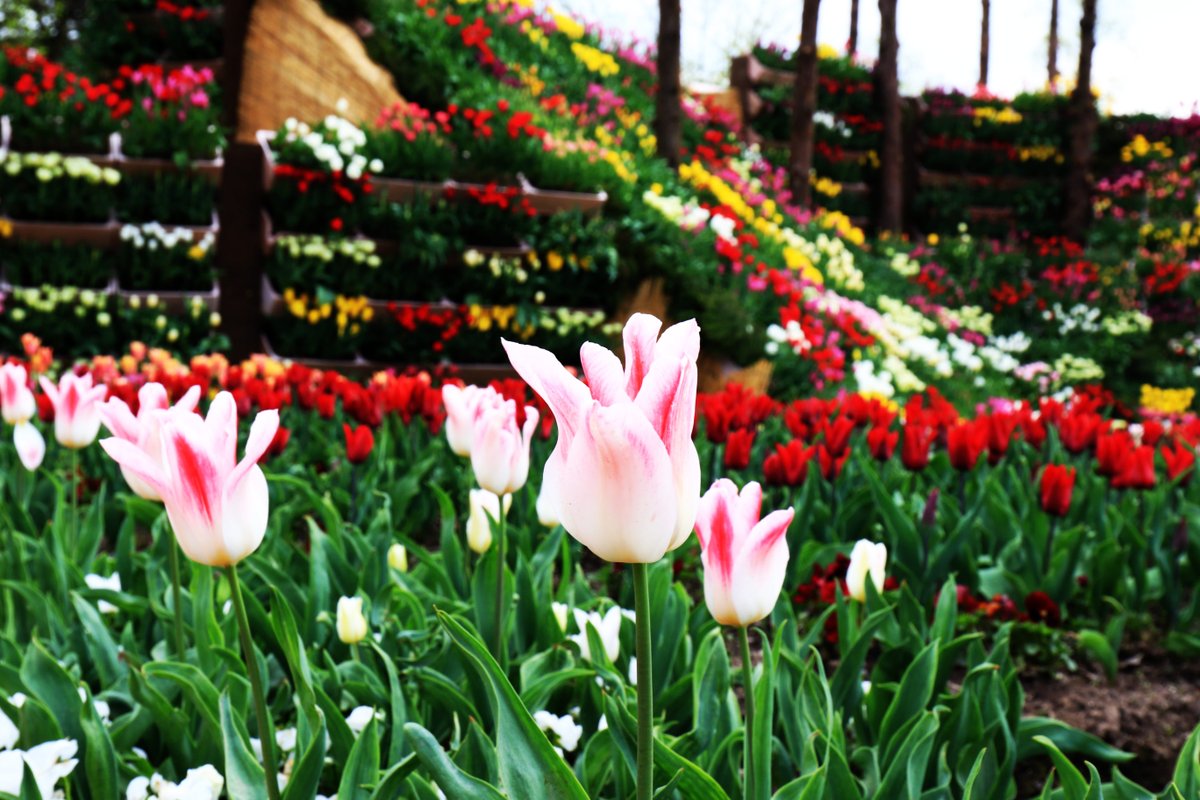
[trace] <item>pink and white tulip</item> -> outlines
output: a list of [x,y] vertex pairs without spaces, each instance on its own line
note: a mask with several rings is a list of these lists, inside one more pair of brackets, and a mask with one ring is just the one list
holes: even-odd
[[497,495],[511,494],[523,487],[528,477],[531,439],[539,418],[538,412],[532,407],[525,407],[525,425],[518,427],[516,403],[497,394],[492,397],[484,397],[478,408],[474,424],[470,455],[472,468],[478,483],[481,487]]
[[35,416],[37,409],[35,397],[28,384],[28,375],[25,366],[10,363],[0,366],[0,413],[7,424],[16,426],[29,421]]
[[191,560],[212,566],[234,565],[257,549],[265,534],[269,512],[268,486],[258,463],[269,447],[279,426],[278,410],[260,411],[251,426],[242,461],[236,461],[238,430],[236,403],[229,391],[217,394],[205,418],[178,408],[160,411],[161,460],[157,461],[131,441],[115,437],[102,440],[101,445],[116,462],[154,490],[161,497],[181,548]]
[[94,385],[91,373],[78,376],[70,371],[62,375],[57,386],[46,377],[40,378],[40,385],[52,403],[55,414],[55,436],[60,445],[72,449],[81,449],[87,447],[96,439],[101,422],[98,410],[99,404],[107,393],[107,387]]
[[45,441],[42,435],[31,422],[26,421],[17,424],[14,429],[14,444],[19,458],[23,466],[30,472],[36,471],[40,466],[44,458],[46,449]]
[[[163,416],[161,412],[171,407],[166,389],[161,384],[153,382],[142,386],[138,393],[139,408],[136,417],[124,400],[114,396],[99,406],[99,414],[104,425],[115,437],[132,443],[158,463],[162,461],[162,445],[160,427]],[[130,489],[139,497],[153,501],[161,501],[161,497],[153,487],[139,478],[130,470],[122,466],[121,471]],[[200,387],[193,385],[174,407],[180,411],[190,413],[196,410],[200,396]]]
[[552,354],[538,347],[502,342],[516,371],[548,404],[558,424],[558,440],[544,471],[542,492],[546,518],[558,519],[567,531],[599,557],[612,562],[651,563],[682,544],[693,530],[699,498],[700,464],[692,437],[695,409],[699,328],[693,319],[670,327],[659,337],[662,322],[647,314],[634,314],[624,328],[625,367],[613,352],[591,342],[580,349],[587,385],[572,376]]
[[481,402],[486,398],[500,397],[493,387],[468,386],[462,387],[452,384],[444,384],[442,388],[443,403],[447,414],[445,425],[446,436],[452,452],[462,457],[470,456],[476,416]]
[[749,482],[739,493],[735,484],[727,479],[719,479],[700,500],[696,524],[696,533],[701,545],[706,605],[719,624],[745,627],[768,616],[775,606],[784,583],[789,554],[785,533],[794,516],[794,509],[777,510],[761,518],[762,488],[757,482]]

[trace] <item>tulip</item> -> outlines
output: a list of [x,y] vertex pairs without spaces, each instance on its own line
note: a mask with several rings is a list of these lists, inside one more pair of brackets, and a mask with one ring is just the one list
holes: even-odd
[[408,559],[406,547],[401,544],[397,543],[390,546],[387,555],[387,560],[390,568],[402,573],[408,573]]
[[35,797],[50,798],[55,797],[55,788],[59,781],[71,774],[78,763],[78,743],[73,739],[61,739],[43,742],[26,750],[6,750],[0,753],[0,790],[14,796],[21,795],[24,770],[27,765],[37,785],[28,787]]
[[17,424],[14,429],[14,444],[19,458],[23,466],[30,472],[36,471],[43,461],[45,453],[45,442],[43,436],[31,422],[26,421]]
[[1064,447],[1072,454],[1078,454],[1091,447],[1095,440],[1102,419],[1099,415],[1086,411],[1074,411],[1063,416],[1059,423],[1059,436]]
[[117,437],[101,440],[101,446],[119,465],[152,488],[162,498],[173,529],[183,551],[191,560],[212,566],[232,566],[256,550],[264,536],[268,518],[268,488],[258,462],[273,440],[279,424],[278,410],[259,411],[251,427],[242,462],[235,463],[238,432],[235,400],[229,392],[220,392],[214,400],[205,419],[177,408],[161,413],[160,430],[163,457],[158,462],[135,444]]
[[700,464],[691,434],[696,410],[696,359],[699,349],[699,327],[692,321],[677,324],[658,336],[662,322],[648,315],[635,313],[624,328],[626,363],[623,369],[615,354],[591,342],[580,349],[587,385],[574,378],[551,353],[540,348],[503,341],[516,372],[547,402],[558,424],[559,439],[546,464],[544,491],[566,530],[599,557],[612,562],[651,563],[682,544],[693,529],[699,496]]
[[833,458],[840,458],[846,453],[850,437],[855,428],[854,420],[844,413],[835,420],[827,424],[823,432],[825,448]]
[[1006,453],[1020,418],[1014,413],[1002,413],[998,412],[983,418],[982,422],[988,433],[989,464],[997,464]]
[[1137,447],[1130,451],[1122,463],[1120,471],[1110,479],[1111,487],[1121,489],[1152,489],[1156,482],[1155,465],[1154,461],[1155,449],[1151,446],[1145,445]]
[[619,606],[613,606],[603,616],[597,612],[585,612],[579,609],[573,609],[574,619],[579,632],[566,637],[571,641],[575,642],[579,648],[583,659],[591,662],[593,658],[587,633],[587,627],[590,623],[597,633],[607,659],[611,662],[615,662],[620,653],[620,629],[624,612]]
[[338,601],[336,611],[336,628],[339,639],[345,644],[356,645],[367,636],[369,629],[368,623],[362,611],[363,601],[362,597],[349,597],[343,596]]
[[474,430],[474,423],[478,406],[484,398],[498,396],[497,392],[491,387],[466,386],[462,387],[449,383],[442,386],[442,397],[447,416],[445,426],[448,443],[455,454],[464,457],[470,456]]
[[37,412],[37,403],[28,383],[26,368],[20,365],[8,363],[0,367],[0,413],[7,424],[15,426],[31,420]]
[[1196,460],[1196,453],[1191,446],[1180,440],[1176,440],[1171,444],[1162,446],[1161,451],[1166,465],[1169,480],[1174,481],[1180,478],[1180,483],[1185,486],[1191,481]]
[[962,423],[950,429],[947,435],[948,454],[952,465],[958,471],[968,471],[974,468],[980,456],[988,445],[988,429],[986,424],[972,423]]
[[497,394],[480,402],[474,424],[470,456],[472,468],[479,486],[498,495],[508,495],[521,489],[527,480],[529,469],[529,452],[533,433],[537,426],[538,412],[532,407],[526,407],[523,427],[518,425],[516,403]]
[[846,576],[846,589],[850,597],[860,602],[866,602],[866,582],[868,574],[878,593],[884,590],[886,575],[887,549],[883,543],[873,543],[866,539],[857,541],[852,550]]
[[809,462],[815,455],[816,447],[806,447],[802,441],[794,439],[785,444],[776,444],[776,451],[765,458],[763,465],[764,479],[768,485],[778,485],[797,486],[803,483],[806,478]]
[[[466,530],[469,549],[482,556],[490,547],[492,542],[491,521],[500,522],[501,497],[485,489],[472,489],[469,494],[469,513]],[[512,500],[512,494],[505,494],[503,498],[504,515],[507,516]]]
[[724,466],[728,469],[745,470],[749,465],[756,432],[751,428],[733,430],[728,435],[723,458]]
[[72,449],[83,449],[94,441],[99,431],[101,419],[98,409],[100,400],[108,393],[105,386],[94,386],[91,373],[80,377],[68,371],[62,375],[57,385],[43,376],[40,381],[43,391],[53,405],[56,440],[63,446]]
[[932,427],[917,423],[907,422],[903,428],[903,438],[901,452],[901,461],[905,468],[911,471],[920,471],[927,467],[930,459],[930,447],[936,432]]
[[353,430],[348,423],[344,423],[343,428],[346,443],[347,459],[351,464],[362,464],[371,456],[375,442],[372,429],[364,424]]
[[891,458],[899,439],[899,434],[885,426],[874,426],[867,432],[867,444],[873,458],[879,461],[886,461]]
[[719,624],[745,627],[766,617],[773,610],[783,585],[789,554],[785,533],[794,516],[794,509],[777,510],[761,518],[762,488],[757,482],[749,482],[739,493],[735,484],[727,479],[719,479],[701,499],[697,515],[696,532],[701,545],[706,605]]
[[[152,382],[142,386],[138,393],[138,412],[135,416],[125,401],[114,396],[98,406],[98,411],[101,421],[114,437],[130,442],[145,453],[157,464],[162,462],[161,412],[171,407],[166,389],[162,384]],[[138,496],[146,500],[160,501],[161,497],[155,489],[122,465],[121,472],[129,488]],[[201,391],[199,386],[192,386],[174,407],[182,412],[192,413],[198,405]]]
[[1047,514],[1058,517],[1065,517],[1069,511],[1076,475],[1075,469],[1060,465],[1050,464],[1043,470],[1040,483],[1040,500],[1042,508]]
[[1098,435],[1095,442],[1095,453],[1097,464],[1097,473],[1110,479],[1121,472],[1125,460],[1135,446],[1132,436],[1125,430],[1118,430],[1111,433]]

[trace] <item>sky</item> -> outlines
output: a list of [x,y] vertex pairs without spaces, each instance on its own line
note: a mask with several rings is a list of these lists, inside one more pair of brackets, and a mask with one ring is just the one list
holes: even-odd
[[[1195,35],[1200,29],[1200,0],[1098,0],[1097,44],[1093,62],[1093,83],[1101,92],[1101,107],[1115,113],[1147,112],[1186,116],[1200,109],[1200,52]],[[902,92],[915,93],[926,87],[973,89],[978,79],[981,3],[977,0],[898,0],[897,18]],[[688,82],[726,83],[729,59],[760,39],[792,47],[798,42],[802,0],[682,0],[683,71]],[[1045,86],[1050,0],[991,0],[989,89],[1004,97]],[[655,40],[658,14],[656,0],[553,0],[553,5],[585,21],[647,41]],[[1074,78],[1078,56],[1080,0],[1060,0],[1058,69],[1064,76]],[[819,41],[842,48],[849,37],[850,0],[821,0]],[[860,0],[859,53],[872,60],[877,52],[879,17],[876,0]]]

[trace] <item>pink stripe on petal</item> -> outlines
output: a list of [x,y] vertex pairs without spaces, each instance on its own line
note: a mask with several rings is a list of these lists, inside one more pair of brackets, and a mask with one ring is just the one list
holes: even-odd
[[637,396],[654,360],[654,348],[662,325],[661,321],[652,315],[638,313],[631,316],[625,324],[623,331],[626,384],[626,393],[631,397]]
[[606,406],[630,399],[626,392],[626,380],[620,360],[609,350],[593,342],[586,342],[581,349],[581,362],[592,396]]

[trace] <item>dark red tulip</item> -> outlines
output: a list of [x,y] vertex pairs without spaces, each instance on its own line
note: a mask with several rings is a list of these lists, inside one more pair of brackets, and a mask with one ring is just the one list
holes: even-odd
[[374,445],[374,437],[372,429],[365,425],[360,425],[357,429],[353,429],[346,422],[343,427],[346,441],[347,458],[351,463],[358,464],[365,462],[372,453]]
[[766,457],[763,466],[765,482],[771,485],[780,485],[797,486],[804,482],[808,469],[808,463],[814,456],[813,448],[806,447],[802,441],[793,440],[785,444],[778,444],[775,451]]
[[1192,447],[1178,439],[1169,444],[1164,445],[1161,450],[1167,469],[1168,479],[1173,481],[1179,478],[1182,485],[1187,485],[1191,481],[1194,470],[1196,455]]
[[871,427],[867,434],[867,444],[873,458],[880,461],[886,461],[891,458],[899,439],[899,433],[891,430],[886,426]]
[[846,453],[850,436],[856,427],[854,421],[846,415],[842,415],[826,425],[823,432],[824,438],[824,445],[829,455],[835,458],[842,458]]
[[1073,454],[1079,454],[1090,448],[1095,440],[1097,432],[1101,419],[1098,415],[1088,412],[1073,412],[1063,416],[1059,424],[1059,435],[1064,447]]
[[744,470],[749,466],[752,449],[756,433],[754,429],[737,429],[729,432],[724,450],[724,466],[728,469]]
[[829,451],[826,446],[822,445],[817,448],[818,459],[821,469],[822,475],[827,481],[831,481],[839,475],[843,468],[849,456],[849,452],[845,452],[839,457],[832,455]]
[[1142,433],[1141,440],[1143,444],[1151,446],[1157,445],[1161,439],[1164,433],[1164,426],[1156,420],[1146,420],[1142,425]]
[[1121,470],[1110,479],[1111,487],[1122,489],[1150,489],[1156,484],[1155,466],[1154,462],[1155,448],[1144,445],[1132,450],[1122,464]]
[[947,449],[951,463],[958,471],[967,471],[973,469],[982,453],[987,446],[989,433],[986,420],[979,420],[974,422],[961,423],[950,429],[947,435]]
[[1053,464],[1045,466],[1040,481],[1040,499],[1043,510],[1048,514],[1059,517],[1066,517],[1070,507],[1076,475],[1074,468]]
[[1127,430],[1119,429],[1109,433],[1102,433],[1096,437],[1096,449],[1097,473],[1110,479],[1121,472],[1125,460],[1134,448],[1134,442]]
[[930,457],[930,447],[936,433],[936,429],[917,423],[906,423],[903,429],[903,440],[901,450],[901,460],[906,469],[917,471],[923,470],[928,465]]
[[987,448],[989,452],[989,463],[996,464],[1006,453],[1019,420],[1018,415],[1011,413],[995,413],[985,418],[988,435]]
[[329,393],[322,393],[316,397],[315,404],[318,414],[324,419],[328,420],[333,418],[336,408],[336,396]]
[[260,459],[260,462],[273,458],[283,453],[290,439],[290,430],[280,425],[277,429],[271,443]]

